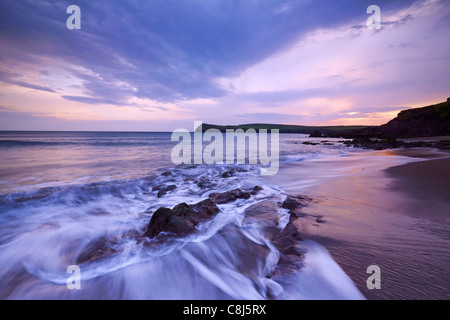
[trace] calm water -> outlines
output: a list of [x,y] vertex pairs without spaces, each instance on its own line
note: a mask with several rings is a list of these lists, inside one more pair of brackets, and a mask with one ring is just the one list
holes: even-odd
[[0,193],[7,193],[18,191],[26,191],[39,188],[124,179],[140,177],[150,174],[158,168],[170,165],[170,153],[173,145],[170,140],[170,133],[123,133],[89,132],[0,132],[0,150],[1,154],[0,173]]

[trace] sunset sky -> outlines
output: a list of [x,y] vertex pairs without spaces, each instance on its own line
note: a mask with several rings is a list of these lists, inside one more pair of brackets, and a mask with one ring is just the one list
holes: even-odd
[[[193,129],[194,120],[219,124],[272,123],[315,125],[382,124],[393,118],[401,109],[419,107],[444,101],[450,96],[450,1],[446,0],[192,0],[127,0],[119,1],[97,0],[0,0],[0,130],[64,130],[171,131],[178,128]],[[68,30],[66,8],[74,4],[81,8],[81,30]],[[367,7],[373,4],[381,7],[381,30],[367,28]]]

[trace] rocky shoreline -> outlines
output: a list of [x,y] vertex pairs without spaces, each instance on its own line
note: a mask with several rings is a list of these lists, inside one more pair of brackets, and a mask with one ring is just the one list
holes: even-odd
[[393,138],[388,139],[366,138],[355,138],[352,140],[341,141],[346,145],[364,149],[381,150],[400,148],[418,148],[422,147],[427,148],[436,148],[440,150],[450,150],[450,140],[424,141],[415,141],[407,142]]
[[[301,268],[304,255],[304,250],[301,245],[303,239],[300,230],[304,219],[311,218],[310,222],[316,224],[325,222],[322,216],[310,216],[301,211],[313,199],[300,195],[288,195],[284,201],[271,206],[263,201],[251,206],[246,210],[244,220],[255,221],[260,225],[265,235],[278,252],[278,262],[267,278],[276,278],[283,277],[295,272]],[[149,250],[158,245],[174,239],[186,237],[197,232],[196,227],[200,224],[211,220],[221,211],[218,205],[229,203],[240,199],[247,200],[261,192],[263,188],[258,186],[248,190],[235,189],[220,193],[210,193],[208,198],[194,204],[180,203],[172,208],[161,207],[153,212],[145,211],[144,214],[150,214],[151,218],[142,231],[133,230],[123,235],[122,239],[126,238],[142,245]],[[114,256],[122,251],[117,249],[118,239],[107,239],[103,237],[92,241],[78,254],[75,263],[81,264],[95,263]],[[287,209],[289,216],[289,222],[280,230],[279,223],[279,216],[277,212],[279,208]],[[160,190],[165,190],[167,187],[156,188],[158,198]],[[267,252],[274,249],[266,248]]]

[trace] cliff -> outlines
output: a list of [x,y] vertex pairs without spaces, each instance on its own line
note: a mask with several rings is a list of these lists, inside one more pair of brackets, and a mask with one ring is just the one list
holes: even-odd
[[410,109],[404,110],[399,113],[396,118],[383,125],[376,127],[371,127],[347,131],[342,136],[346,138],[380,138],[384,139],[395,138],[410,138],[419,137],[442,136],[450,135],[450,98],[445,102],[420,108]]

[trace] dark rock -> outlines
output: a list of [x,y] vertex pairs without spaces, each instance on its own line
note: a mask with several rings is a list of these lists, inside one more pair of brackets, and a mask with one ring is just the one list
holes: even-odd
[[234,167],[229,170],[228,170],[221,174],[221,177],[224,178],[229,178],[236,175],[234,174],[237,172],[248,172],[248,170],[243,168],[238,167]]
[[280,257],[272,277],[281,277],[292,273],[297,271],[302,265],[303,258],[304,254],[304,250],[300,247],[300,243],[302,239],[301,235],[297,228],[293,222],[289,222],[279,235],[274,238],[272,242],[280,252]]
[[325,223],[325,220],[323,218],[319,217],[316,219],[317,224],[318,223]]
[[174,215],[179,218],[187,220],[195,226],[202,221],[208,220],[214,215],[219,212],[219,208],[209,199],[207,199],[193,205],[189,205],[185,203],[181,203],[175,206],[172,210]]
[[201,222],[201,220],[209,219],[220,211],[220,210],[216,205],[211,199],[206,199],[192,206],[191,207],[195,214]]
[[186,219],[187,217],[188,219],[191,213],[191,208],[188,204],[184,203],[181,203],[177,205],[172,209],[172,214],[180,218]]
[[174,234],[178,236],[184,236],[195,231],[195,226],[201,222],[209,219],[220,211],[218,207],[209,198],[193,205],[189,205],[185,203],[181,203],[177,205],[172,209],[160,207],[153,215],[149,223],[145,228],[143,237],[154,238],[163,231]]
[[310,137],[323,137],[323,136],[322,132],[318,130],[314,130],[310,135]]
[[298,208],[300,208],[306,206],[305,202],[307,202],[311,201],[311,199],[307,197],[303,196],[298,196],[288,195],[284,202],[282,204],[282,208],[288,209],[288,210],[292,211]]
[[366,149],[379,150],[383,150],[397,148],[404,146],[405,146],[405,143],[393,138],[387,139],[378,139],[360,138],[356,138],[351,141],[344,142],[347,144],[355,146],[354,147]]
[[306,141],[302,142],[302,144],[307,145],[319,145],[320,143],[313,142],[309,141]]
[[273,243],[281,253],[286,254],[291,254],[295,251],[292,247],[296,245],[300,241],[302,240],[300,233],[294,223],[289,222],[279,235],[275,239],[274,237]]
[[202,178],[196,182],[197,186],[202,189],[213,188],[216,186],[216,183],[215,183],[210,180],[206,178]]
[[174,215],[173,214],[172,210],[167,208],[161,207],[156,211],[154,212],[149,223],[146,227],[144,231],[144,236],[151,238],[153,238],[157,235],[162,231],[163,231],[165,227],[170,216]]
[[229,191],[228,191],[221,193],[210,193],[209,198],[216,204],[222,204],[234,201],[238,199],[248,199],[251,197],[250,193],[242,191],[241,189],[237,189]]
[[172,210],[167,208],[161,207],[154,213],[151,219],[149,224],[145,228],[143,236],[150,238],[154,238],[160,233],[164,231],[178,235],[185,235],[195,230],[194,229],[192,224],[189,221],[175,216]]
[[259,192],[263,190],[264,189],[260,186],[255,186],[250,193],[252,194],[250,195],[255,195],[259,193]]
[[158,199],[159,198],[163,196],[168,192],[173,190],[177,188],[177,186],[175,185],[170,185],[164,188],[161,188],[157,194]]
[[232,171],[228,171],[224,172],[221,176],[223,178],[228,178],[234,176],[234,172]]
[[173,215],[168,219],[163,231],[168,232],[174,234],[178,236],[184,236],[191,233],[195,231],[195,229],[193,225],[190,221],[179,218]]
[[169,171],[166,171],[161,174],[163,176],[170,176],[173,174]]
[[203,221],[208,220],[214,215],[218,213],[220,210],[212,200],[207,199],[193,205],[188,205],[184,203],[179,204],[172,209],[174,216],[190,221],[194,226]]

